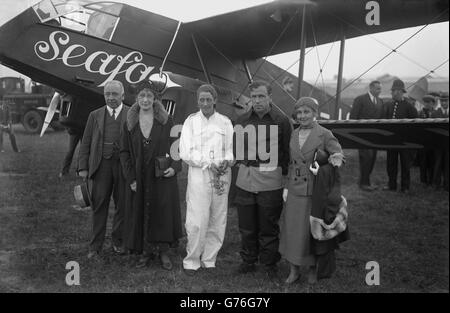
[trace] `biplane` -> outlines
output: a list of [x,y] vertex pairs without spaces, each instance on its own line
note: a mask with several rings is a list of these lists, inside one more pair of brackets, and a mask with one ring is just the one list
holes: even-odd
[[[347,115],[350,108],[339,101],[339,84],[335,98],[302,81],[302,73],[297,77],[267,61],[267,56],[295,50],[304,51],[308,47],[341,40],[341,70],[345,39],[374,33],[439,22],[448,21],[448,0],[399,0],[379,1],[379,23],[373,24],[367,23],[367,4],[374,1],[348,0],[280,0],[183,24],[170,18],[121,3],[106,1],[64,0],[43,0],[29,8],[0,27],[0,63],[28,76],[34,80],[53,87],[60,92],[71,95],[74,101],[63,103],[59,109],[60,119],[67,127],[84,127],[89,112],[104,105],[103,87],[108,80],[120,80],[125,86],[125,103],[131,105],[135,99],[134,85],[147,79],[161,86],[163,104],[177,123],[182,123],[189,114],[197,110],[195,92],[202,83],[211,83],[218,89],[217,110],[233,119],[249,109],[248,83],[260,78],[272,83],[274,104],[289,117],[296,100],[301,96],[313,96],[319,100],[321,116],[332,120],[322,122],[324,126],[333,130],[346,148],[368,147],[381,149],[416,148],[448,142],[448,120],[431,122],[419,121],[412,123],[373,121],[336,121]],[[50,120],[57,108],[49,108],[47,116]],[[342,70],[338,79],[342,80]]]

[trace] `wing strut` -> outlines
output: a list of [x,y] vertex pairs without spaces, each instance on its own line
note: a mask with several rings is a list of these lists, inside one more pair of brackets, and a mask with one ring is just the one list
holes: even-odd
[[345,43],[346,39],[344,31],[342,31],[340,43],[339,65],[338,68],[337,88],[336,92],[335,105],[332,116],[333,119],[337,120],[338,119],[339,101],[340,103],[342,84],[343,68],[345,49]]
[[202,57],[194,34],[192,34],[191,37],[198,57],[204,73],[206,79],[209,84],[212,84],[212,81],[208,71],[207,70],[206,65],[204,62]]
[[252,83],[253,82],[253,78],[248,66],[246,60],[242,60],[245,71],[248,79],[249,83]]
[[300,47],[299,72],[298,76],[297,99],[299,99],[301,95],[301,87],[303,79],[304,69],[305,52],[306,48],[306,33],[305,29],[306,11],[306,5],[304,5],[303,8],[301,26]]

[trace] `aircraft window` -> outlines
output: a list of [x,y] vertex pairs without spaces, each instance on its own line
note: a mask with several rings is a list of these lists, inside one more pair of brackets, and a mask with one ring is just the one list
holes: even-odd
[[119,16],[120,13],[122,9],[123,5],[118,3],[102,2],[99,3],[89,4],[85,6],[87,9],[91,9],[97,11],[107,13],[114,15]]
[[163,99],[162,101],[165,108],[168,114],[172,116],[175,114],[176,102],[171,100],[167,100]]
[[91,3],[84,0],[69,1],[65,0],[44,0],[33,7],[41,22],[53,24],[57,25],[94,36],[108,40],[111,39],[115,29],[119,20],[118,16],[122,9],[123,5],[118,3],[106,2]]
[[86,33],[90,35],[102,38],[108,40],[110,40],[112,36],[116,26],[119,19],[118,17],[112,15],[106,14],[99,12],[93,12],[90,17],[87,24],[87,29]]
[[34,6],[33,7],[33,8],[40,19],[42,21],[49,19],[49,18],[57,16],[58,13],[50,0],[44,0]]

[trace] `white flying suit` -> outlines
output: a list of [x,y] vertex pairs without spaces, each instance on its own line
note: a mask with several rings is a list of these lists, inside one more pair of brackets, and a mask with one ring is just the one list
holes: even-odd
[[233,161],[233,127],[231,122],[227,117],[216,112],[207,119],[200,111],[189,116],[184,123],[181,134],[179,149],[181,159],[189,165],[186,199],[187,205],[185,229],[187,233],[187,255],[183,261],[184,269],[196,270],[200,267],[215,267],[216,257],[223,243],[226,225],[228,202],[228,194],[231,182],[231,171],[228,167],[226,174],[220,176],[220,180],[226,182],[223,186],[223,193],[219,195],[213,185],[213,173],[209,168],[212,163],[218,164],[224,160]]

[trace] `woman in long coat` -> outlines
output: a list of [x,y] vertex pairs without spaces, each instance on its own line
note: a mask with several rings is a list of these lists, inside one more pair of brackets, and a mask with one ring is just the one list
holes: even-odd
[[310,228],[310,219],[312,204],[312,197],[314,181],[314,176],[310,169],[314,159],[315,152],[319,149],[326,151],[330,154],[343,153],[340,144],[330,131],[321,126],[315,121],[318,110],[318,102],[314,98],[304,97],[298,100],[294,107],[293,118],[299,122],[300,126],[292,132],[290,143],[290,163],[287,188],[283,194],[286,204],[280,220],[280,253],[290,264],[290,273],[285,283],[292,283],[298,280],[300,275],[299,266],[310,266],[308,281],[312,283],[315,281],[315,267],[316,261],[310,246],[311,237]]
[[[169,270],[173,267],[168,254],[169,246],[182,237],[181,218],[176,172],[181,171],[181,161],[176,161],[171,158],[170,149],[176,138],[170,137],[170,133],[173,123],[158,98],[158,93],[149,82],[138,85],[136,102],[129,110],[122,137],[120,157],[126,180],[126,193],[125,226],[124,235],[125,247],[135,254],[143,253],[136,267],[145,267],[153,255],[159,254],[163,268]],[[161,177],[156,177],[156,158],[167,157],[168,165]]]

